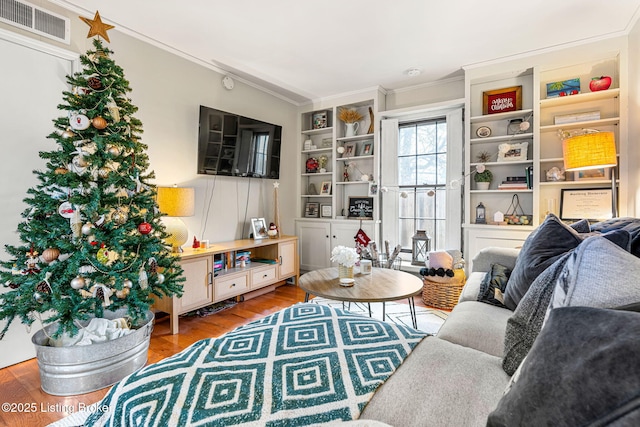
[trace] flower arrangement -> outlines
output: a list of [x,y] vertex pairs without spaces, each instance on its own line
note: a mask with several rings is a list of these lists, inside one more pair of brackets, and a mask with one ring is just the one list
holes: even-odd
[[353,267],[359,259],[359,256],[355,248],[347,247],[339,245],[333,248],[331,255],[331,261],[343,265],[347,267]]
[[344,122],[347,123],[354,123],[359,121],[363,119],[363,117],[357,110],[353,109],[340,108],[339,113],[339,119]]

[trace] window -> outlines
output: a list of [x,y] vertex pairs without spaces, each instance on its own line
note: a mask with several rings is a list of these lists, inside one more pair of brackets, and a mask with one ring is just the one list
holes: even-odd
[[401,193],[398,206],[398,235],[397,240],[402,247],[402,251],[411,253],[413,236],[416,230],[425,230],[431,238],[431,250],[445,249],[445,233],[447,210],[447,129],[447,123],[445,118],[434,119],[400,123],[398,127],[398,188]]

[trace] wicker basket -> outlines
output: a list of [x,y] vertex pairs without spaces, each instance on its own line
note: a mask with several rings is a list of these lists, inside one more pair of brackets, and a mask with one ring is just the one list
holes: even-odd
[[463,269],[458,269],[454,271],[454,277],[424,276],[423,283],[422,299],[425,304],[432,307],[443,309],[452,309],[458,302],[459,297],[466,280]]

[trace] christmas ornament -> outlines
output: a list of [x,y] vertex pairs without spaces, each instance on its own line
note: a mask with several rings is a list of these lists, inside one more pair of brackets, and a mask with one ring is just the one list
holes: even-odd
[[112,25],[106,24],[102,22],[101,18],[97,10],[93,20],[84,17],[80,17],[81,20],[91,27],[90,28],[87,38],[95,37],[96,35],[101,36],[108,42],[111,42],[106,31],[116,28]]
[[72,288],[78,290],[83,288],[86,284],[85,279],[81,276],[77,275],[75,278],[71,280],[70,285]]
[[148,285],[148,277],[146,272],[142,266],[139,271],[139,278],[138,280],[140,288],[143,290],[147,289]]
[[75,135],[75,133],[70,130],[72,129],[68,128],[66,130],[61,133],[61,136],[66,139],[73,138]]
[[54,174],[61,175],[63,175],[69,172],[69,171],[67,168],[63,167],[59,167],[54,170]]
[[101,130],[106,128],[107,126],[107,121],[103,117],[97,116],[99,117],[95,117],[92,121],[92,125],[97,129]]
[[157,283],[160,284],[164,283],[165,279],[165,276],[161,273],[157,275]]
[[73,212],[72,216],[69,221],[70,221],[70,227],[72,231],[73,238],[79,238],[81,235],[82,226],[82,222],[79,211],[77,209]]
[[120,156],[120,155],[122,152],[121,148],[117,146],[112,144],[108,144],[107,147],[107,152],[114,157]]
[[131,280],[127,279],[125,279],[123,283],[123,285],[125,288],[129,288],[129,289],[133,287],[133,282]]
[[44,279],[36,286],[36,290],[41,293],[47,295],[51,293],[52,289],[50,284],[48,280],[51,276],[52,272],[47,272]]
[[60,254],[60,250],[56,248],[49,248],[45,250],[44,250],[42,255],[42,259],[47,263],[50,263],[58,259],[58,258]]
[[117,259],[118,255],[113,251],[108,250],[104,245],[98,250],[96,257],[97,260],[103,264],[108,266],[112,265]]
[[93,89],[96,90],[98,90],[102,88],[102,83],[99,77],[93,76],[87,80],[87,82],[88,86]]
[[27,260],[25,261],[26,269],[20,274],[36,274],[40,272],[40,269],[37,263],[38,259],[38,252],[33,250],[32,247],[28,253],[27,251]]
[[90,126],[91,122],[91,120],[86,116],[82,114],[78,114],[70,117],[70,125],[72,129],[77,130],[85,130]]
[[116,290],[116,297],[122,299],[126,298],[129,294],[130,293],[130,289],[128,288],[124,288],[120,290]]
[[87,235],[87,236],[91,234],[93,230],[94,226],[92,223],[89,222],[82,225],[81,231],[83,235]]
[[44,302],[44,299],[40,293],[36,292],[34,292],[33,297],[35,301],[41,304]]
[[118,207],[113,213],[111,217],[114,222],[118,225],[122,225],[126,223],[128,219],[128,214],[124,208],[120,207]]
[[150,257],[147,264],[148,264],[149,270],[151,274],[155,274],[157,273],[158,265],[157,261],[154,257]]
[[119,108],[113,98],[110,95],[108,103],[107,102],[106,106],[114,122],[116,122],[116,123],[120,121],[120,117]]
[[87,166],[88,164],[84,156],[80,155],[79,155],[72,157],[72,164],[77,167],[82,168]]
[[112,304],[110,298],[114,292],[106,286],[102,284],[96,284],[89,290],[92,292],[92,296],[102,301],[102,307],[106,307]]
[[103,167],[98,170],[98,174],[101,178],[106,179],[109,175],[111,173],[111,169],[107,167]]
[[150,223],[146,222],[142,222],[138,227],[139,232],[144,235],[148,234],[152,231],[152,227]]

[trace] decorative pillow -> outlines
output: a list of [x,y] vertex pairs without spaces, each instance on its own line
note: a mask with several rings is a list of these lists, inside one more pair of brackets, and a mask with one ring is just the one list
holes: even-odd
[[499,264],[492,264],[490,270],[484,277],[480,285],[480,289],[477,300],[483,302],[500,307],[506,308],[504,304],[504,293],[511,270],[506,267]]
[[553,214],[549,214],[541,225],[529,235],[525,241],[516,261],[514,268],[509,279],[505,293],[505,305],[512,310],[515,309],[535,279],[546,269],[563,255],[578,246],[583,238],[572,228],[566,225]]
[[624,217],[621,218],[616,218],[596,223],[591,226],[591,231],[606,233],[615,230],[625,230],[629,232],[631,236],[631,253],[640,258],[640,218]]
[[564,268],[566,272],[557,281],[549,309],[566,306],[582,306],[606,308],[612,308],[640,300],[640,288],[637,281],[640,276],[640,259],[628,252],[631,240],[630,234],[624,230],[616,230],[603,235],[591,237],[585,240],[569,257]]
[[489,415],[487,426],[596,425],[640,425],[640,363],[636,360],[640,350],[640,313],[582,307],[570,307],[553,310],[548,321],[523,364],[518,380],[511,384],[511,388],[500,400],[496,409]]
[[538,276],[512,315],[508,320],[505,332],[504,355],[502,362],[503,369],[509,375],[513,375],[516,370],[528,353],[542,328],[555,285],[570,254],[566,254]]
[[[575,282],[571,277],[579,269],[581,273],[583,268],[594,269],[609,275],[608,283],[615,283],[627,274],[624,269],[618,269],[613,260],[609,260],[607,255],[598,255],[588,248],[604,246],[609,253],[613,253],[613,248],[619,248],[614,252],[624,259],[635,258],[635,264],[640,264],[640,259],[634,257],[623,250],[629,247],[629,234],[624,231],[614,231],[603,235],[590,237],[583,242],[575,251],[580,252],[586,248],[590,254],[601,259],[597,261],[591,260],[585,262],[593,264],[586,267],[574,261],[575,252],[570,252],[564,255],[537,278],[508,321],[505,332],[504,356],[502,363],[503,368],[507,374],[512,375],[530,350],[544,323],[552,299],[558,291],[557,287],[561,283]],[[640,301],[640,297],[634,296],[632,291],[615,300],[625,299],[620,303],[609,303],[605,305],[596,305],[586,302],[582,305],[608,308],[636,301]],[[599,287],[599,292],[606,294],[610,291]],[[592,239],[599,241],[598,245],[591,245]],[[630,278],[637,277],[629,270]],[[567,264],[573,260],[571,269]],[[640,296],[640,289],[635,293]],[[619,251],[627,254],[623,256]]]
[[577,233],[587,233],[591,232],[591,228],[588,220],[587,219],[583,219],[574,223],[570,224],[570,227],[574,229]]
[[446,269],[453,269],[453,256],[449,252],[445,251],[434,251],[429,253],[429,264],[430,268],[434,268],[436,269],[441,268]]

